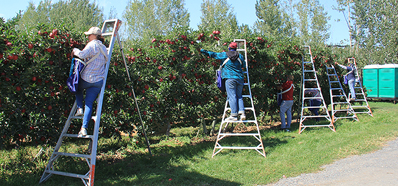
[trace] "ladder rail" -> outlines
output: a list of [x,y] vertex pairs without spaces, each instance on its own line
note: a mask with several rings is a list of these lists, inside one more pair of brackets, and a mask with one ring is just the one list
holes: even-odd
[[[331,110],[333,123],[339,119],[346,118],[350,118],[359,121],[359,120],[351,105],[348,101],[348,99],[343,88],[336,71],[334,66],[332,64],[331,67],[325,66],[329,84],[330,97],[331,103]],[[343,95],[342,98],[345,100],[339,102],[335,102],[334,99],[334,94],[333,90],[335,90],[339,89],[339,93]],[[335,115],[339,112],[346,112],[350,114],[354,114],[351,116],[337,116]],[[335,107],[337,105],[347,105],[349,109],[342,109],[336,110]],[[338,88],[336,89],[332,86],[333,83],[338,85]],[[335,80],[331,80],[331,76],[335,77],[337,79]],[[333,71],[330,74],[329,71]]]
[[[335,132],[335,128],[333,124],[333,120],[331,118],[326,105],[319,82],[312,55],[311,47],[306,45],[302,48],[304,48],[304,54],[302,57],[302,78],[301,102],[301,112],[299,128],[299,134],[305,130],[305,128],[310,127],[323,127],[327,126],[328,127],[333,131]],[[309,99],[310,98],[315,98],[313,97],[306,97],[305,92],[307,90],[317,90],[320,96],[316,98],[323,100],[321,102],[322,105],[318,106],[305,106],[305,100]],[[317,124],[313,125],[305,125],[303,122],[308,118],[325,118],[330,122],[329,125],[321,125]],[[318,116],[306,115],[305,114],[304,109],[308,109],[309,108],[314,108],[323,109],[326,111],[326,115],[322,115],[318,114]],[[316,88],[310,87],[306,88],[306,82],[316,82]],[[307,73],[311,73],[311,79],[306,79],[306,74],[309,74]],[[307,64],[311,65],[310,69],[306,69],[306,64]],[[310,60],[306,61],[309,56]]]

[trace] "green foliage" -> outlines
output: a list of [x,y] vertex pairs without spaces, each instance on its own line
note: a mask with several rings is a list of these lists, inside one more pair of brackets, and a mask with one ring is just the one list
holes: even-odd
[[80,32],[87,31],[90,27],[95,26],[101,26],[98,24],[103,22],[103,13],[102,11],[95,2],[91,3],[90,0],[61,0],[54,3],[50,0],[41,1],[37,7],[31,2],[30,2],[28,7],[18,24],[20,25],[19,29],[23,30],[25,29],[29,29],[36,26],[37,24],[50,23],[55,26],[63,25],[67,25],[71,31]]
[[236,36],[239,30],[237,23],[236,15],[234,14],[234,10],[229,3],[225,0],[205,0],[201,5],[201,10],[202,14],[200,24],[199,22],[198,29],[201,31],[217,30],[221,32],[227,38],[232,38]]
[[258,18],[255,24],[256,31],[260,34],[268,37],[285,38],[293,37],[294,36],[292,32],[292,26],[290,21],[290,17],[280,4],[280,0],[262,0],[256,2],[256,14]]
[[171,33],[173,29],[178,28],[187,27],[189,24],[189,14],[184,7],[184,0],[130,0],[124,12],[123,17],[126,21],[126,25],[128,26],[126,30],[127,38],[130,40],[140,40],[144,44],[148,43],[154,36],[161,35],[167,35]]

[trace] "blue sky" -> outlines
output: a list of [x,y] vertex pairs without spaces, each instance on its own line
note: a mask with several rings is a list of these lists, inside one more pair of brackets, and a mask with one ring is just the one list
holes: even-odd
[[[320,1],[324,8],[332,18],[329,22],[330,26],[330,38],[328,44],[339,44],[341,40],[346,40],[343,42],[347,45],[349,37],[348,28],[344,18],[343,14],[337,11],[332,9],[332,6],[336,6],[335,0],[331,0],[327,1],[322,0]],[[256,0],[227,0],[228,4],[232,5],[235,14],[238,20],[238,25],[245,24],[252,26],[257,19],[255,12],[255,6]],[[31,1],[37,6],[41,0],[11,0],[9,1],[3,1],[0,7],[0,17],[4,17],[6,20],[10,18],[14,17],[19,10],[26,10],[26,9]],[[202,0],[185,0],[186,5],[185,6],[190,14],[190,26],[195,30],[200,21],[201,12],[200,7]],[[128,0],[96,0],[99,6],[103,8],[106,15],[109,14],[111,7],[114,7],[117,11],[117,15],[119,19],[121,19],[125,8],[127,5]],[[339,19],[341,20],[339,22],[335,21]],[[58,0],[53,0],[54,3]]]

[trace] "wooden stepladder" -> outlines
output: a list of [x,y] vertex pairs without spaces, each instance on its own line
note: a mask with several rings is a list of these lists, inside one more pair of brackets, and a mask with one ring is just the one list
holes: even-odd
[[[302,101],[300,121],[299,128],[299,134],[308,127],[329,127],[333,131],[335,131],[335,128],[333,124],[333,121],[330,116],[325,102],[322,93],[318,79],[313,61],[312,53],[310,46],[304,46],[304,54],[302,58]],[[309,118],[326,118],[330,124],[304,124],[304,121]],[[325,112],[325,114],[313,115],[307,113],[309,112],[305,112],[305,109],[323,109]],[[314,99],[322,100],[320,106],[306,106],[305,103]],[[315,97],[310,95],[309,97],[306,91],[317,91],[319,95]]]
[[[359,121],[357,116],[352,107],[344,91],[338,76],[335,69],[333,65],[331,65],[331,67],[326,66],[325,65],[329,83],[330,97],[331,101],[332,121],[334,122],[339,119],[344,118],[353,119],[357,121]],[[340,108],[336,109],[337,106],[340,106]],[[340,114],[343,113],[343,115]]]
[[[373,114],[368,103],[366,96],[364,92],[360,76],[359,75],[357,66],[355,58],[348,58],[348,62],[354,64],[356,71],[356,77],[355,84],[354,88],[356,96],[356,100],[351,102],[354,112],[358,114],[363,113],[367,114],[373,117]],[[349,94],[349,97],[351,97],[351,94]],[[356,105],[357,102],[360,105]]]
[[[261,137],[254,106],[250,85],[247,57],[246,40],[244,39],[233,39],[238,45],[237,52],[244,52],[245,54],[246,67],[246,71],[243,72],[246,76],[244,84],[244,89],[247,85],[248,95],[242,95],[243,98],[249,98],[251,103],[250,107],[245,106],[244,110],[252,112],[254,116],[254,120],[248,120],[230,121],[226,120],[227,111],[231,110],[228,100],[226,101],[223,115],[219,130],[215,144],[212,157],[219,153],[222,149],[254,149],[263,156],[266,157],[263,144]],[[254,146],[228,146],[222,145],[221,140],[227,137],[231,137],[232,136],[239,136],[254,137],[258,141],[258,145]],[[256,127],[256,132],[241,133],[237,133],[225,132],[225,130],[230,123],[254,123]]]
[[[71,110],[68,118],[66,122],[49,161],[41,178],[40,183],[45,181],[54,174],[57,175],[79,178],[82,180],[85,186],[94,186],[94,180],[98,139],[102,109],[105,88],[109,67],[110,62],[115,41],[117,39],[121,49],[123,57],[124,59],[124,56],[118,33],[120,27],[122,22],[116,18],[111,20],[106,20],[103,25],[102,30],[102,36],[109,36],[111,37],[109,46],[106,51],[107,59],[105,70],[105,74],[102,87],[96,101],[97,102],[96,113],[92,118],[95,121],[93,134],[84,136],[76,134],[69,134],[68,131],[71,125],[72,120],[79,120],[83,119],[83,116],[75,116],[77,109],[77,105],[76,100]],[[88,166],[90,170],[84,174],[79,174],[66,172],[57,170],[58,166],[54,165],[60,157],[64,157],[62,156],[68,157],[81,158],[85,159]],[[87,154],[61,152],[60,149],[62,145],[65,138],[72,138],[87,139],[91,140],[89,147],[89,153]],[[127,73],[130,78],[125,59],[124,61]],[[145,130],[144,133],[146,138]]]

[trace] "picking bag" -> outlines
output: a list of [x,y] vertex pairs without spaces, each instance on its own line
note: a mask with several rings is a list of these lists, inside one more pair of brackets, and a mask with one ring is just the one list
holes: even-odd
[[81,60],[77,58],[72,58],[72,61],[69,76],[67,80],[67,85],[69,89],[72,93],[76,93],[78,89],[78,85],[80,77],[80,72],[82,72],[86,66],[87,64]]

